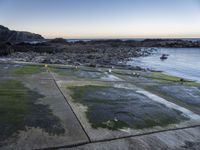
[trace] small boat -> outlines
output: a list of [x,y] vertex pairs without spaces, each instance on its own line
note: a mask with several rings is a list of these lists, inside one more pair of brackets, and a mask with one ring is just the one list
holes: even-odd
[[162,60],[164,60],[168,59],[168,56],[170,55],[166,54],[161,54],[163,55],[159,58]]

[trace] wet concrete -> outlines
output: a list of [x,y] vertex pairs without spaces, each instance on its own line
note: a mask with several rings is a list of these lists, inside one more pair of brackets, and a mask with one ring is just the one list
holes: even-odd
[[52,77],[48,72],[48,70],[44,67],[45,66],[41,64],[36,65],[26,64],[8,63],[0,63],[0,71],[1,79],[6,78],[10,78],[12,79],[13,77],[18,78],[24,78],[33,79],[31,78],[40,79],[52,79]]
[[8,139],[17,135],[15,134],[21,130],[25,130],[26,126],[35,128],[37,127],[42,129],[46,132],[53,135],[58,135],[62,134],[66,131],[65,130],[62,126],[58,117],[54,115],[53,114],[51,109],[46,105],[39,104],[39,99],[43,99],[45,97],[44,96],[40,94],[25,87],[22,82],[15,80],[9,80],[1,82],[0,83],[0,97],[1,101],[0,106],[1,110],[0,123],[1,121],[0,128],[0,134],[1,132],[0,142],[6,141]]
[[177,110],[169,108],[157,102],[153,101],[145,95],[138,93],[134,90],[119,88],[100,86],[84,86],[80,87],[72,87],[69,89],[73,91],[72,97],[74,101],[82,104],[88,108],[86,113],[87,117],[93,128],[106,128],[112,130],[116,130],[126,128],[124,127],[137,129],[150,128],[156,126],[166,126],[170,124],[178,123],[184,120],[187,120],[187,118],[183,116],[181,112]]
[[183,102],[189,105],[191,105],[195,106],[200,107],[200,88],[196,87],[182,86],[179,85],[179,86],[176,85],[170,86],[163,85],[158,87],[162,93],[163,92],[168,93],[169,96],[173,96],[177,99],[178,99]]
[[[73,95],[73,88],[70,88],[71,83],[59,81],[58,83],[65,96],[69,101],[69,102],[79,119],[86,131],[92,141],[104,140],[109,139],[123,137],[140,134],[170,129],[179,128],[185,127],[193,125],[197,125],[200,123],[199,116],[193,118],[192,112],[186,113],[181,114],[176,108],[172,109],[166,105],[161,102],[157,105],[152,99],[144,95],[139,94],[139,93],[135,91],[141,91],[141,89],[137,87],[132,84],[125,83],[115,84],[111,84],[108,86],[116,87],[120,89],[113,92],[113,88],[109,89],[106,93],[107,88],[99,89],[93,86],[105,86],[105,83],[98,82],[93,84],[85,81],[85,85],[81,82],[78,87],[74,88],[81,90],[76,92],[78,95]],[[92,86],[91,88],[91,92],[86,92],[83,96],[81,93],[86,90],[88,86]],[[125,110],[126,113],[117,114],[117,112],[121,110]],[[178,121],[173,119],[173,115],[178,116]],[[85,86],[87,87],[79,89],[79,86]],[[143,116],[149,116],[150,119],[145,120],[147,119]],[[189,117],[189,121],[182,116]],[[140,128],[137,128],[137,123],[139,123]],[[118,121],[120,118],[125,122]],[[160,119],[159,115],[160,113],[162,119]],[[133,122],[132,126],[130,125],[132,120]],[[139,108],[135,107],[136,104]],[[126,96],[127,92],[129,96]],[[136,126],[133,126],[135,122]],[[76,81],[76,85],[78,84]],[[170,118],[169,120],[166,118]],[[146,124],[150,124],[149,126]],[[95,119],[92,121],[90,120]],[[169,115],[172,114],[172,116]]]
[[162,149],[169,150],[199,150],[200,146],[200,127],[195,127],[197,128],[190,128],[186,129],[169,131],[151,134],[147,135],[143,135],[135,137],[132,137],[120,139],[109,141],[97,142],[75,147],[73,148],[68,148],[58,149],[61,150],[111,150],[160,150],[164,150]]
[[74,79],[83,80],[93,80],[110,81],[123,81],[120,78],[108,72],[110,70],[102,69],[104,70],[93,68],[89,68],[80,67],[76,69],[76,67],[61,68],[49,67],[49,70],[54,73],[54,74],[56,77],[56,79],[65,80],[76,80]]
[[[19,119],[20,124],[19,128],[8,135],[9,132],[2,132],[2,127],[0,131],[6,136],[1,136],[1,140],[0,149],[35,149],[57,147],[74,147],[74,149],[134,149],[151,149],[158,148],[163,149],[167,148],[172,149],[178,148],[182,149],[189,148],[199,148],[199,128],[193,128],[200,125],[200,116],[198,115],[199,107],[199,87],[192,83],[190,86],[183,83],[175,82],[153,78],[151,72],[147,71],[114,69],[110,73],[108,68],[98,68],[80,67],[76,69],[72,66],[48,65],[48,68],[43,65],[36,65],[36,67],[29,64],[0,64],[0,88],[2,85],[0,92],[5,101],[10,93],[16,96],[16,100],[21,101],[20,95],[27,95],[22,99],[29,103],[25,103],[25,111],[21,110],[23,115],[19,116],[27,120]],[[24,90],[16,90],[19,86],[12,88],[4,88],[4,82],[13,80],[17,81]],[[10,122],[13,126],[18,124],[15,122]],[[0,126],[5,126],[1,121]],[[28,109],[29,115],[25,113]],[[4,114],[9,115],[5,110]],[[13,116],[18,116],[16,112]],[[171,131],[164,132],[167,130],[175,130]],[[76,145],[84,145],[79,147]]]
[[64,145],[68,145],[88,142],[88,139],[79,122],[74,115],[70,107],[63,96],[60,92],[56,85],[54,80],[48,79],[43,79],[45,76],[41,78],[36,76],[41,76],[41,73],[37,73],[33,75],[35,76],[30,75],[22,76],[11,76],[7,78],[0,78],[0,104],[1,110],[0,123],[1,131],[0,149],[6,150],[7,149],[36,149],[52,147],[59,147]]
[[170,101],[180,105],[189,109],[194,112],[198,114],[200,114],[200,88],[195,86],[190,86],[179,84],[171,83],[169,84],[163,83],[161,84],[150,84],[146,85],[144,84],[140,84],[141,86],[142,87],[149,91],[154,93]]

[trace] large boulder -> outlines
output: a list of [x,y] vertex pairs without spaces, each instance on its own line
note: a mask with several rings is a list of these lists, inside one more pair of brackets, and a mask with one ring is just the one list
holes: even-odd
[[12,53],[13,51],[14,53],[14,49],[13,49],[11,44],[8,42],[0,42],[0,56],[8,55]]
[[22,42],[39,42],[44,40],[44,39],[41,35],[28,32],[16,31],[11,30],[8,28],[1,25],[0,26],[0,41],[3,42],[17,43]]

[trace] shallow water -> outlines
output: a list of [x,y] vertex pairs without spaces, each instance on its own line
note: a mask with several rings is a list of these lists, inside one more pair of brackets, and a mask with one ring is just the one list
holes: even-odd
[[[145,57],[135,58],[131,61],[128,62],[129,65],[133,65],[140,66],[144,68],[148,68],[152,69],[167,72],[165,73],[181,77],[199,82],[200,82],[200,48],[159,48],[157,53],[156,53],[151,56]],[[162,61],[160,58],[162,54],[168,54],[170,55],[167,60]]]

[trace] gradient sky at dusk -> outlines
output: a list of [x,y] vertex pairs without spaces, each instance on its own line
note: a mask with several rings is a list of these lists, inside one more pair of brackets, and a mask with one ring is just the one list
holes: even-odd
[[45,37],[50,38],[56,37],[73,38],[129,38],[150,37],[154,38],[161,37],[200,37],[200,0],[0,0],[0,24],[8,27],[11,29],[18,30],[29,31],[41,34]]

